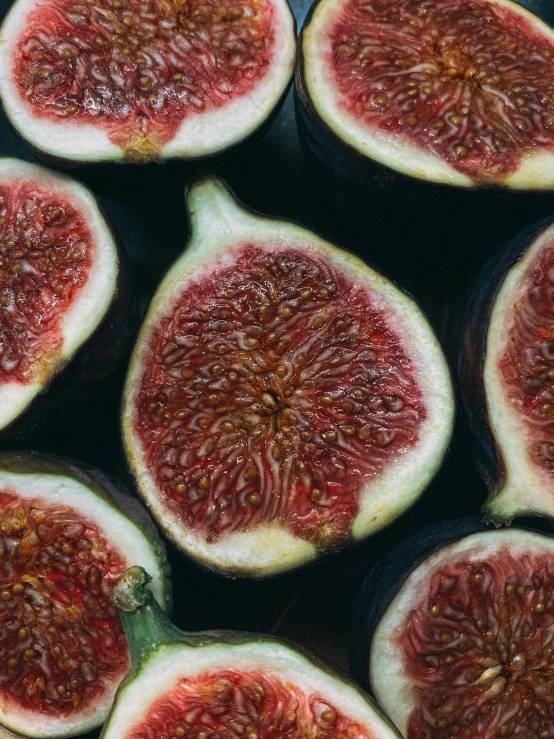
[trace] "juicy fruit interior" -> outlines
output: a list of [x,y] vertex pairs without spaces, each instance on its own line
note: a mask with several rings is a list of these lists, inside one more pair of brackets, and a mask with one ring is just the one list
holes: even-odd
[[41,380],[51,372],[52,365],[58,361],[63,339],[60,328],[60,320],[85,283],[92,263],[91,235],[82,215],[62,197],[43,191],[32,183],[18,182],[0,186],[0,385],[9,382],[27,383]]
[[284,683],[275,676],[253,672],[241,673],[231,670],[205,674],[194,680],[184,679],[170,692],[151,706],[147,718],[126,734],[125,739],[172,739],[177,736],[192,739],[207,739],[211,737],[242,737],[246,739],[278,739],[282,737],[319,739],[341,737],[352,739],[368,739],[368,730],[339,713],[341,709],[316,695],[306,695],[294,685]]
[[525,292],[513,307],[513,316],[506,344],[506,350],[499,363],[505,389],[511,405],[520,414],[528,429],[528,437],[521,442],[527,445],[527,453],[534,464],[550,476],[554,471],[554,244],[549,244],[539,255],[525,277]]
[[187,286],[170,315],[164,316],[154,331],[137,400],[136,432],[141,440],[146,461],[163,499],[184,523],[211,542],[220,535],[276,522],[321,548],[346,542],[357,508],[364,481],[378,474],[387,463],[414,445],[426,413],[410,360],[382,313],[373,306],[370,294],[320,259],[289,248],[262,249],[246,243],[235,248],[232,266],[220,267]]
[[22,96],[32,105],[34,115],[58,121],[78,119],[106,129],[112,142],[122,147],[130,157],[152,157],[176,132],[185,117],[220,107],[252,90],[268,69],[273,51],[272,8],[269,0],[87,0],[80,2],[56,0],[40,4],[28,16],[26,29],[18,44],[15,74]]
[[518,13],[485,0],[372,0],[347,0],[330,31],[331,49],[330,61],[342,106],[364,124],[404,138],[442,158],[457,170],[477,181],[497,183],[516,170],[522,154],[540,147],[554,148],[554,43]]
[[404,666],[416,689],[416,707],[409,719],[408,739],[428,737],[538,737],[546,739],[554,734],[554,693],[551,688],[554,669],[554,558],[550,555],[518,554],[513,556],[505,550],[491,555],[483,562],[462,559],[442,566],[433,575],[422,602],[408,615],[400,640],[404,656]]
[[117,551],[106,542],[95,525],[84,519],[69,507],[47,504],[38,497],[34,499],[21,498],[13,491],[3,489],[0,493],[0,691],[3,703],[48,715],[64,717],[89,709],[103,696],[107,685],[112,686],[122,678],[130,664],[127,646],[117,611],[110,603],[108,589],[125,568],[125,562]]

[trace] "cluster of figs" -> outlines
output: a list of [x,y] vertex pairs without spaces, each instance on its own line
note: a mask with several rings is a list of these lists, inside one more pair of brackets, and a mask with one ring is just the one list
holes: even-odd
[[[121,412],[123,446],[138,497],[100,470],[71,460],[20,449],[38,428],[63,423],[61,396],[99,386],[126,355],[136,305],[125,253],[91,190],[65,174],[35,163],[3,157],[0,161],[0,444],[0,505],[0,737],[58,739],[102,728],[102,739],[452,739],[456,737],[538,739],[554,738],[554,537],[502,524],[526,513],[554,518],[554,221],[546,219],[513,239],[484,265],[460,312],[453,364],[479,470],[489,491],[485,522],[467,518],[432,526],[399,544],[369,572],[358,601],[351,637],[351,680],[290,643],[264,635],[229,631],[183,632],[171,623],[172,595],[165,539],[202,566],[226,576],[259,579],[287,572],[381,531],[409,508],[429,486],[449,448],[456,400],[449,367],[432,327],[413,297],[359,258],[299,226],[246,209],[217,176],[203,175],[186,189],[189,241],[152,296],[128,362]],[[495,203],[504,208],[554,191],[554,29],[554,12],[546,0],[317,0],[296,40],[294,17],[285,0],[15,0],[0,28],[0,98],[8,123],[39,159],[57,167],[119,162],[130,170],[168,159],[194,160],[216,155],[268,129],[287,93],[293,74],[297,124],[303,151],[323,189],[361,218],[367,196],[426,209],[435,203]]]

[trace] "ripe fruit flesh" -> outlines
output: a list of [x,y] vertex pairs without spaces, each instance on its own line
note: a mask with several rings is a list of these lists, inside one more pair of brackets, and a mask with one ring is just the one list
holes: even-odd
[[[554,34],[545,24],[509,0],[471,0],[462,4],[448,0],[430,1],[349,0],[338,5],[324,2],[304,32],[305,82],[316,110],[337,134],[363,153],[415,176],[464,186],[495,185],[521,187],[552,187],[545,169],[554,149]],[[323,84],[333,88],[331,109],[322,89]]]
[[29,737],[58,738],[83,733],[101,724],[107,713],[117,686],[130,666],[129,651],[117,611],[111,604],[109,593],[115,581],[130,561],[143,560],[154,567],[156,588],[165,606],[168,602],[163,545],[157,539],[151,521],[138,504],[101,473],[83,469],[63,460],[31,454],[2,453],[0,457],[0,725]]
[[554,427],[552,423],[554,392],[554,359],[552,338],[554,281],[554,244],[544,250],[530,272],[527,291],[514,306],[514,316],[505,354],[501,361],[500,366],[508,391],[510,402],[525,419],[529,432],[526,440],[528,452],[536,465],[542,466],[550,475],[554,467]]
[[[298,227],[251,214],[234,201],[222,183],[211,177],[194,186],[188,200],[194,229],[191,242],[159,288],[139,336],[127,380],[123,418],[125,447],[142,495],[169,536],[186,551],[225,572],[254,576],[270,574],[309,561],[325,550],[365,536],[388,523],[421,492],[443,455],[451,426],[451,392],[447,370],[423,316],[410,299],[364,263]],[[417,473],[409,465],[418,458]]]
[[133,667],[119,689],[101,739],[165,739],[171,737],[192,737],[204,739],[208,736],[249,739],[286,737],[322,739],[341,736],[350,739],[393,739],[398,736],[366,696],[354,684],[292,645],[268,636],[224,631],[197,633],[182,632],[169,622],[145,588],[148,576],[142,568],[132,567],[123,574],[112,591],[111,599],[119,608],[132,655]]
[[2,633],[2,701],[4,710],[10,710],[12,704],[53,716],[67,716],[77,711],[86,711],[98,696],[104,692],[106,683],[117,683],[129,667],[128,650],[116,609],[110,603],[108,591],[126,565],[126,561],[113,545],[108,543],[95,525],[78,514],[68,506],[52,505],[39,497],[20,500],[14,490],[3,489],[0,493],[0,526],[2,533],[0,544],[0,629]]
[[[38,166],[14,159],[0,158],[0,432],[16,421],[39,395],[93,337],[98,338],[98,329],[102,326],[123,324],[127,317],[125,292],[122,288],[120,261],[117,244],[91,193],[77,182]],[[104,376],[113,366],[124,343],[119,336],[110,342],[114,352],[98,351],[106,355],[108,362],[99,362],[97,368],[86,367],[87,379],[92,382]],[[75,363],[75,378],[80,371]]]
[[[514,529],[500,532],[491,531],[470,536],[439,550],[413,570],[388,608],[373,637],[370,662],[372,684],[378,699],[405,736],[411,738],[469,736],[550,736],[554,730],[550,676],[554,663],[551,635],[554,618],[554,549],[551,538]],[[396,661],[384,680],[378,672],[390,657]],[[400,684],[387,696],[395,676],[401,673]],[[404,696],[404,705],[393,705],[400,694]]]
[[82,215],[71,203],[54,193],[23,179],[8,186],[0,186],[0,265],[2,269],[0,280],[0,384],[15,381],[25,383],[41,380],[43,371],[49,372],[49,355],[53,357],[60,352],[63,342],[60,327],[61,319],[86,282],[92,261],[92,237]]
[[276,677],[258,672],[241,673],[230,669],[220,672],[205,674],[198,678],[181,680],[176,688],[152,705],[148,717],[126,735],[125,739],[148,739],[154,735],[158,739],[187,736],[192,732],[201,739],[210,735],[235,737],[244,736],[248,739],[287,737],[298,739],[307,735],[316,739],[330,739],[339,735],[349,739],[368,739],[368,732],[361,726],[340,713],[337,708],[317,695],[306,695],[294,685],[285,684]]
[[157,7],[155,3],[117,0],[80,4],[63,0],[53,5],[41,6],[29,17],[29,29],[19,42],[20,58],[16,73],[21,89],[33,107],[34,113],[45,117],[76,116],[106,127],[112,141],[138,156],[154,153],[173,136],[185,116],[223,105],[236,96],[247,94],[265,72],[270,62],[273,42],[270,4],[247,2],[238,4],[225,0],[217,4],[166,2]]
[[426,411],[410,360],[382,312],[375,307],[368,291],[355,287],[349,279],[321,259],[307,257],[292,246],[284,249],[277,244],[266,251],[251,244],[237,246],[232,263],[189,285],[172,310],[156,327],[151,345],[152,362],[142,379],[136,432],[143,440],[145,455],[166,500],[189,527],[204,531],[208,538],[274,521],[286,521],[295,536],[307,539],[320,548],[344,542],[351,529],[364,479],[375,475],[415,443]]
[[476,449],[477,459],[491,494],[484,508],[493,520],[505,521],[527,512],[540,515],[552,515],[554,511],[552,471],[552,410],[554,366],[552,352],[552,296],[554,269],[554,228],[551,222],[542,222],[521,233],[496,253],[477,278],[468,299],[464,316],[464,338],[460,345],[459,369],[464,402],[470,425],[478,443]]
[[[293,21],[285,1],[279,0],[220,0],[216,2],[169,0],[57,0],[48,4],[20,0],[9,14],[1,33],[7,44],[0,56],[0,66],[9,77],[0,85],[0,92],[9,118],[22,135],[45,153],[67,159],[130,159],[144,162],[160,156],[203,156],[240,141],[263,123],[284,92],[290,76],[294,46]],[[49,134],[63,137],[59,142],[48,142]],[[78,141],[79,132],[88,134],[88,141]]]

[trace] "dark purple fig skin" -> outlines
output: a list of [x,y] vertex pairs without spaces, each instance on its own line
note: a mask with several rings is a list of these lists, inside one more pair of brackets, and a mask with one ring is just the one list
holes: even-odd
[[32,435],[33,439],[38,438],[43,431],[49,435],[54,434],[59,422],[79,424],[88,413],[99,409],[96,391],[112,373],[123,372],[140,319],[138,300],[126,253],[119,240],[102,207],[96,202],[108,226],[117,247],[118,273],[114,295],[104,318],[88,340],[83,343],[69,363],[62,367],[40,394],[36,396],[27,409],[0,432],[0,449],[18,443]]
[[442,547],[456,540],[488,528],[479,518],[467,517],[448,520],[427,526],[395,546],[370,569],[363,583],[362,588],[356,601],[350,625],[348,640],[349,666],[351,675],[365,689],[371,692],[369,680],[369,662],[370,648],[373,634],[386,610],[407,577],[415,567],[427,557]]
[[[400,173],[364,156],[336,135],[318,115],[308,94],[305,82],[301,32],[299,37],[295,77],[295,108],[301,146],[308,163],[312,187],[322,200],[370,243],[373,259],[398,279],[409,291],[423,297],[424,308],[443,322],[438,334],[444,339],[449,335],[449,316],[455,314],[458,305],[484,261],[514,234],[534,222],[549,216],[554,209],[554,194],[548,191],[518,191],[479,185],[469,188],[434,183]],[[554,25],[554,6],[547,5],[545,0],[531,0],[519,4],[528,6],[547,19],[549,14]],[[303,27],[307,28],[318,2],[310,10]]]
[[[142,533],[150,540],[156,550],[159,558],[165,560],[165,578],[168,582],[170,575],[170,567],[167,561],[166,546],[152,519],[139,500],[135,497],[118,481],[106,473],[91,465],[65,457],[60,457],[40,452],[39,451],[0,452],[0,471],[17,473],[62,475],[73,479],[89,488],[97,495],[137,524]],[[171,588],[166,586],[167,600],[163,607],[171,607]],[[118,532],[112,532],[116,540]]]
[[521,258],[540,233],[551,224],[553,220],[549,219],[532,226],[519,234],[493,255],[483,267],[467,295],[464,307],[459,316],[457,326],[453,333],[456,348],[454,354],[461,401],[468,426],[471,433],[470,443],[475,461],[491,495],[500,491],[505,479],[505,469],[501,454],[491,429],[488,415],[483,374],[487,347],[487,337],[490,318],[500,288],[508,272]]
[[[103,183],[114,175],[118,184],[125,185],[125,180],[132,182],[141,170],[146,174],[145,181],[148,188],[157,176],[164,180],[163,166],[172,162],[177,163],[181,167],[189,165],[194,171],[194,164],[222,156],[237,153],[237,165],[245,154],[244,147],[256,144],[267,132],[280,112],[292,86],[292,78],[266,119],[242,139],[213,154],[197,158],[185,158],[173,157],[140,164],[129,160],[122,160],[118,162],[102,161],[77,161],[52,155],[34,146],[18,132],[5,112],[3,101],[0,100],[0,111],[12,132],[25,146],[34,157],[48,166],[74,172],[81,179],[88,183],[89,175],[94,181],[99,170]],[[0,0],[0,25],[13,3],[9,0]],[[293,30],[295,37],[298,30],[295,16],[289,0],[285,0],[293,19]]]

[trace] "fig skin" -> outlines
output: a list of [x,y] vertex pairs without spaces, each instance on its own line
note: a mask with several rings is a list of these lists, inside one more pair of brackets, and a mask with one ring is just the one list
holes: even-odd
[[[376,244],[375,261],[386,271],[391,272],[406,289],[419,296],[424,307],[436,325],[442,327],[441,339],[449,337],[448,315],[454,312],[475,275],[495,249],[529,224],[550,216],[552,211],[552,191],[514,190],[478,184],[470,188],[432,182],[406,175],[365,156],[335,134],[317,113],[307,89],[302,45],[303,35],[318,5],[316,0],[308,13],[298,40],[294,95],[296,116],[301,147],[307,162],[310,181],[320,200],[340,218],[344,218],[363,235],[376,231],[386,235],[382,245]],[[546,0],[526,0],[518,3],[554,28],[554,7]],[[400,252],[395,244],[410,244]]]
[[[395,493],[385,504],[380,497],[372,516],[365,511],[360,517],[364,529],[328,547],[316,547],[313,554],[296,556],[292,565],[290,555],[261,565],[245,563],[243,555],[232,562],[229,557],[219,565],[212,553],[208,554],[189,541],[186,525],[174,523],[149,489],[150,485],[142,468],[144,451],[139,448],[132,425],[135,384],[140,382],[139,363],[142,359],[142,348],[148,343],[152,328],[161,317],[159,306],[165,295],[158,288],[139,334],[128,372],[122,405],[122,433],[129,471],[137,482],[139,494],[166,535],[178,549],[200,566],[221,576],[233,578],[238,577],[257,580],[272,577],[304,567],[331,553],[355,544],[389,525],[421,496],[439,470],[449,445],[454,413],[453,400],[451,396],[449,370],[441,361],[442,354],[436,355],[438,341],[429,341],[424,331],[421,336],[430,356],[436,357],[436,365],[444,368],[445,376],[441,378],[441,399],[437,398],[421,378],[421,355],[414,351],[414,373],[419,379],[428,414],[436,419],[439,403],[443,420],[435,425],[442,427],[442,440],[440,446],[436,440],[432,460],[426,448],[427,474],[417,473],[417,489],[412,485],[403,504]],[[208,232],[206,202],[210,203],[209,217],[214,220],[220,211],[223,224],[228,218],[230,225],[240,211],[240,222],[254,220],[257,228],[241,224],[238,241],[232,224],[228,227],[230,236],[221,239],[230,247],[248,240],[261,238],[262,244],[273,232],[294,244],[294,239],[313,245],[315,255],[321,253],[324,263],[328,257],[331,265],[351,276],[357,268],[360,272],[360,281],[367,264],[349,252],[321,239],[315,234],[289,221],[261,214],[242,203],[223,182],[205,173],[201,178],[190,184],[186,191],[190,231],[185,249],[164,277],[167,292],[197,271],[201,280],[203,271],[219,260],[223,247],[219,247],[206,258],[205,251],[198,253],[198,245],[214,227],[210,220]],[[377,295],[382,295],[385,305],[393,306],[388,290],[379,287],[380,279],[387,285],[389,281],[380,270],[377,275],[367,276],[369,290],[374,279]],[[421,329],[415,326],[416,321],[427,327],[426,315],[411,303],[404,308],[408,314],[414,313],[408,322],[414,334]],[[213,201],[207,200],[206,193],[195,197],[195,191],[215,184],[217,196]],[[412,297],[396,284],[391,284],[407,298]],[[421,432],[435,438],[434,432],[428,427]],[[399,337],[408,339],[411,331],[401,332]],[[224,206],[219,202],[221,193],[225,193]],[[252,551],[250,542],[244,551]],[[360,523],[355,516],[354,523]]]
[[41,439],[43,435],[49,436],[50,429],[59,425],[61,415],[66,422],[81,424],[84,412],[95,409],[98,400],[94,392],[112,373],[116,374],[124,369],[140,319],[138,296],[126,251],[98,199],[88,190],[102,216],[116,247],[118,269],[116,287],[111,303],[99,325],[65,365],[59,366],[56,373],[20,415],[0,430],[0,450],[25,442],[29,437]]
[[157,554],[158,561],[163,562],[166,601],[162,605],[165,612],[172,613],[172,595],[170,585],[171,568],[167,559],[166,545],[154,522],[138,498],[134,496],[115,478],[94,466],[71,458],[29,450],[25,451],[0,451],[0,471],[18,474],[40,474],[65,476],[73,479],[90,489],[93,493],[132,520],[150,541]]
[[371,693],[369,678],[369,661],[370,647],[374,632],[382,617],[406,578],[422,561],[439,549],[470,534],[488,530],[489,527],[476,517],[456,518],[429,525],[397,544],[372,566],[364,579],[363,584],[354,606],[348,634],[348,653],[350,674],[364,689]]
[[[108,176],[110,172],[120,172],[115,176],[119,177],[122,169],[129,178],[134,178],[138,168],[149,172],[155,178],[160,165],[172,163],[177,163],[182,167],[187,167],[191,173],[195,172],[199,163],[216,158],[229,159],[239,166],[244,155],[251,151],[268,132],[278,116],[293,86],[294,66],[290,78],[279,97],[275,101],[267,117],[240,139],[223,147],[214,153],[196,157],[177,156],[157,157],[140,161],[124,158],[120,160],[72,159],[58,156],[38,147],[21,135],[7,114],[4,100],[0,96],[0,111],[10,130],[34,157],[47,166],[71,172],[75,170],[78,177],[81,169],[95,179],[94,173],[98,171]],[[298,25],[290,0],[281,0],[289,12],[293,36],[297,39]],[[0,25],[1,27],[13,3],[8,3],[0,6]]]
[[[171,569],[167,556],[166,545],[150,516],[137,498],[132,495],[121,483],[110,475],[89,464],[65,457],[56,456],[34,451],[19,451],[15,452],[0,452],[0,472],[19,474],[31,474],[61,476],[72,479],[88,488],[92,493],[129,519],[147,539],[151,549],[160,567],[163,600],[160,606],[160,611],[171,614],[173,605],[173,599],[171,587]],[[0,739],[27,739],[27,735],[14,734],[0,725]],[[96,737],[97,733],[88,731],[82,738]],[[111,534],[117,542],[117,532],[112,530]]]
[[[303,648],[285,639],[262,634],[224,630],[211,630],[194,633],[184,632],[171,623],[149,591],[145,587],[149,580],[148,574],[141,567],[131,567],[121,575],[111,593],[112,603],[119,608],[122,621],[131,651],[132,666],[118,689],[111,712],[104,726],[100,739],[113,736],[110,724],[117,715],[120,700],[124,702],[128,700],[127,693],[133,690],[134,681],[149,669],[148,661],[162,648],[168,646],[181,647],[180,651],[175,650],[172,655],[172,661],[180,661],[189,665],[194,664],[195,649],[200,655],[204,647],[215,646],[219,647],[256,644],[261,647],[267,646],[269,652],[275,654],[275,647],[281,648],[275,657],[276,663],[286,660],[286,653],[291,652],[303,658],[312,667],[339,681],[360,696],[379,720],[380,726],[376,727],[374,736],[401,738],[395,727],[381,712],[371,697],[339,669],[330,666]],[[233,669],[233,652],[227,658],[229,665],[213,667],[216,671],[224,669]],[[175,687],[171,683],[167,689],[171,690]],[[223,659],[219,656],[216,662],[221,663]]]
[[[458,316],[453,334],[454,340],[452,349],[461,402],[466,422],[470,432],[469,443],[472,455],[490,495],[483,507],[485,514],[493,521],[501,523],[514,517],[491,512],[489,506],[503,489],[507,476],[501,449],[493,433],[488,410],[484,379],[484,369],[487,350],[487,339],[492,311],[500,289],[511,268],[517,265],[537,237],[554,222],[551,218],[531,226],[516,236],[490,258],[482,268],[466,297]],[[523,507],[517,515],[542,515],[531,508]]]

